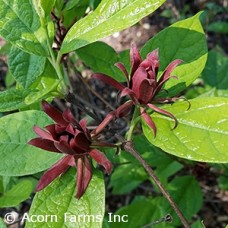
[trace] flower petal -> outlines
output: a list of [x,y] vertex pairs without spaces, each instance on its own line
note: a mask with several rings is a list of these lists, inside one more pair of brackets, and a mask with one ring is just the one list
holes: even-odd
[[132,90],[127,87],[123,89],[120,94],[120,97],[129,96],[132,101],[136,104],[138,104],[139,103],[135,94]]
[[61,112],[55,108],[47,102],[44,99],[42,102],[43,111],[44,110],[46,114],[52,118],[55,122],[61,125],[65,125],[64,126],[68,124],[64,119]]
[[91,164],[88,158],[85,155],[84,160],[84,168],[83,166],[84,170],[83,169],[84,173],[83,186],[83,192],[84,190],[83,194],[84,194],[87,188],[92,177],[92,169]]
[[162,81],[163,81],[167,79],[169,77],[170,77],[171,72],[173,71],[176,66],[183,62],[183,61],[179,59],[175,59],[177,60],[172,61],[167,67],[160,78],[158,82],[159,85]]
[[124,65],[122,64],[124,63],[118,62],[114,65],[123,72],[127,80],[128,86],[129,84],[129,78],[128,73]]
[[76,153],[70,146],[69,144],[64,141],[59,141],[61,142],[54,142],[55,147],[60,151],[63,153],[71,155],[75,155]]
[[108,114],[106,116],[104,120],[91,132],[91,137],[93,137],[99,134],[114,118],[115,120],[115,111],[113,111]]
[[78,126],[78,123],[74,117],[70,109],[68,107],[63,113],[63,117],[65,121],[73,124],[77,126]]
[[79,123],[79,124],[82,129],[84,133],[90,141],[91,139],[91,137],[88,129],[87,128],[87,124],[88,118],[86,118],[82,119]]
[[35,139],[31,139],[28,143],[29,144],[42,149],[45,150],[52,152],[62,153],[55,147],[54,143],[55,142],[47,139],[37,138],[33,138]]
[[50,133],[55,141],[56,139],[57,141],[57,137],[58,135],[55,129],[56,124],[51,124],[47,126],[45,126],[45,128],[49,133],[50,131]]
[[70,146],[75,152],[80,154],[84,153],[88,151],[91,144],[91,143],[87,138],[84,133],[80,132],[77,132],[74,137],[74,138],[70,140]]
[[147,79],[147,72],[143,67],[139,67],[134,74],[132,78],[132,89],[135,94],[137,98],[138,100],[140,96],[140,86],[142,82],[146,79]]
[[102,81],[107,84],[111,85],[112,86],[118,90],[123,90],[125,88],[122,84],[110,77],[106,75],[102,74],[94,74],[93,73],[92,78],[98,79]]
[[93,150],[90,150],[89,154],[99,165],[103,166],[107,173],[110,174],[112,170],[112,165],[111,163],[107,158],[104,153],[103,153],[96,149],[91,149]]
[[156,83],[154,79],[152,82],[152,79],[146,79],[142,81],[139,87],[139,95],[138,99],[141,104],[146,104],[152,100],[154,92],[155,87],[156,89]]
[[76,185],[77,189],[76,198],[78,199],[82,196],[84,192],[82,191],[84,191],[83,180],[83,158],[78,158],[76,162],[77,166],[77,178]]
[[131,73],[130,76],[131,74],[131,78],[139,66],[142,61],[139,51],[136,45],[134,43],[131,45],[130,54],[131,69]]
[[140,65],[140,67],[142,67],[146,69],[149,69],[149,67],[152,71],[150,77],[152,79],[156,80],[156,76],[158,72],[159,64],[159,62],[158,49],[155,49],[155,50],[149,53],[148,53],[146,58]]
[[126,102],[117,108],[116,112],[115,113],[116,118],[121,118],[127,115],[130,111],[133,104],[133,102],[131,101],[127,101],[129,102]]
[[64,156],[63,158],[56,163],[47,171],[44,174],[39,181],[37,187],[36,186],[36,191],[39,191],[43,189],[48,185],[61,174],[66,172],[69,167],[69,163],[71,163],[74,158],[71,156]]
[[41,138],[50,140],[54,140],[51,134],[48,132],[42,129],[37,126],[34,126],[33,129],[35,133],[41,137]]
[[169,112],[159,108],[156,106],[152,104],[147,104],[147,106],[155,111],[155,112],[168,116],[173,119],[175,124],[174,125],[173,129],[175,129],[177,126],[178,121],[177,121],[176,117]]
[[156,137],[156,133],[157,129],[155,124],[151,118],[146,112],[145,109],[141,108],[140,109],[142,118],[143,118],[148,125],[153,131],[154,133],[154,137]]
[[157,83],[157,86],[154,92],[154,96],[155,96],[161,91],[163,84],[171,78],[179,79],[175,76],[168,76],[170,77],[165,77],[167,78],[162,81],[158,80],[160,81],[158,85]]

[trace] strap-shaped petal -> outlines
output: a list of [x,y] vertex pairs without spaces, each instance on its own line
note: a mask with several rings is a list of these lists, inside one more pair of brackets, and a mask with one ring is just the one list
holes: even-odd
[[156,137],[156,135],[157,129],[155,124],[151,118],[146,112],[144,108],[141,107],[140,110],[142,118],[143,118],[148,125],[153,131],[154,133],[154,137]]
[[76,185],[77,189],[76,198],[78,198],[78,199],[82,196],[84,192],[83,179],[83,158],[79,158],[75,161],[77,165],[77,176]]
[[132,78],[132,88],[131,88],[135,94],[137,98],[138,100],[140,96],[140,86],[142,82],[146,79],[147,79],[147,72],[143,67],[139,67],[134,74]]
[[91,140],[91,138],[88,128],[87,130],[87,126],[88,118],[86,118],[82,119],[79,123],[79,124],[82,130],[88,139],[89,140]]
[[88,158],[86,157],[81,158],[77,159],[77,189],[76,198],[79,199],[80,199],[85,192],[88,186],[92,176],[92,170],[90,162]]
[[126,78],[128,84],[129,86],[129,76],[127,71],[123,63],[119,62],[118,62],[114,64],[116,65],[115,66],[123,72]]
[[111,173],[112,169],[112,165],[111,163],[107,158],[104,153],[103,153],[96,149],[92,149],[91,151],[90,149],[89,155],[100,165],[104,167],[105,171],[109,174]]
[[115,113],[115,117],[117,118],[121,118],[127,115],[130,111],[133,104],[133,102],[131,101],[127,101],[129,102],[126,102],[117,108],[116,112]]
[[156,79],[157,71],[158,73],[159,64],[159,60],[158,49],[153,50],[152,52],[148,53],[146,59],[142,61],[142,64],[141,62],[140,67],[142,67],[146,69],[151,69],[153,73],[151,76],[154,76],[150,79]]
[[43,111],[44,110],[46,114],[52,118],[55,122],[61,125],[65,125],[64,126],[68,124],[63,117],[61,112],[55,108],[47,102],[44,99],[42,102]]
[[69,155],[65,156],[51,167],[48,171],[46,171],[39,181],[37,187],[36,186],[36,191],[39,191],[43,189],[48,185],[61,174],[66,172],[69,167],[69,163],[70,163],[75,159],[71,156],[67,156]]
[[176,66],[183,62],[183,61],[179,59],[175,59],[177,60],[172,61],[167,67],[160,78],[158,82],[159,85],[162,81],[163,81],[170,77],[171,72],[174,70]]
[[132,90],[127,87],[123,89],[120,94],[120,97],[129,96],[130,99],[136,104],[138,104],[139,103],[135,94],[133,91],[134,90]]
[[115,111],[113,111],[108,114],[106,116],[104,120],[91,132],[91,137],[93,137],[97,135],[115,118]]
[[55,142],[47,139],[37,138],[33,138],[35,139],[31,139],[28,143],[29,144],[42,149],[47,151],[61,153],[55,146],[54,143]]
[[70,123],[77,127],[79,127],[79,124],[74,117],[70,109],[68,107],[63,113],[63,117],[65,121]]
[[35,133],[41,137],[41,138],[50,140],[54,140],[51,134],[48,132],[44,130],[37,126],[34,126],[33,129]]
[[142,61],[142,59],[140,55],[139,51],[136,45],[137,44],[132,43],[130,51],[130,55],[131,69],[131,74],[130,74],[131,76],[131,78],[139,66]]
[[93,73],[92,78],[98,79],[102,81],[107,84],[112,86],[118,90],[123,90],[125,88],[122,84],[110,77],[106,75],[102,74],[94,74]]
[[73,155],[77,153],[72,149],[68,143],[64,141],[59,141],[61,142],[54,142],[55,147],[60,151],[63,153],[71,155]]
[[168,116],[174,120],[174,125],[173,129],[175,129],[177,126],[178,122],[175,116],[169,112],[159,108],[156,106],[152,104],[147,104],[147,106],[155,111],[155,112]]
[[83,132],[77,132],[74,137],[74,138],[70,140],[70,147],[74,150],[80,154],[84,153],[88,151],[91,144],[91,141],[89,141]]

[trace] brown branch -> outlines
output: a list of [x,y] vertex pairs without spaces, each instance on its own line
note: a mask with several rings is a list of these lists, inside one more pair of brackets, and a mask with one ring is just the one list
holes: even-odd
[[129,153],[137,159],[147,172],[156,184],[157,185],[161,192],[168,201],[180,219],[185,228],[190,228],[190,226],[188,223],[188,222],[174,201],[171,196],[166,190],[163,186],[159,179],[157,177],[152,169],[149,164],[145,161],[134,147],[133,142],[131,141],[127,141],[121,136],[117,134],[116,133],[116,137],[121,143],[122,141],[122,149]]

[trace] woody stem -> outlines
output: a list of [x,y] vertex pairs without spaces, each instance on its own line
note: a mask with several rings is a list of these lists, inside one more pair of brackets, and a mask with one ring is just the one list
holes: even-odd
[[139,162],[144,168],[155,183],[157,185],[161,192],[170,204],[171,206],[174,210],[185,228],[190,228],[190,225],[189,225],[187,220],[174,201],[168,191],[166,191],[166,190],[160,181],[157,177],[152,169],[148,163],[144,160],[136,149],[135,149],[132,141],[125,141],[125,139],[121,136],[116,134],[116,136],[122,143],[122,147],[125,151],[129,153],[136,158]]

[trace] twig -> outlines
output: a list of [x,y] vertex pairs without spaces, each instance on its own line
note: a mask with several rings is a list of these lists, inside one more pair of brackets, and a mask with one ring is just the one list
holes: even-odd
[[159,224],[163,222],[172,222],[172,218],[171,215],[167,214],[169,215],[167,215],[164,217],[156,221],[150,223],[142,227],[143,228],[148,228],[155,225]]
[[190,226],[188,223],[188,222],[174,201],[171,196],[166,190],[163,186],[159,179],[157,177],[154,172],[150,166],[140,155],[136,149],[135,149],[132,141],[125,141],[125,139],[121,136],[117,134],[116,135],[117,139],[121,142],[122,142],[122,148],[127,152],[134,156],[140,163],[148,173],[149,175],[157,185],[161,192],[168,201],[180,219],[185,228],[190,228]]

